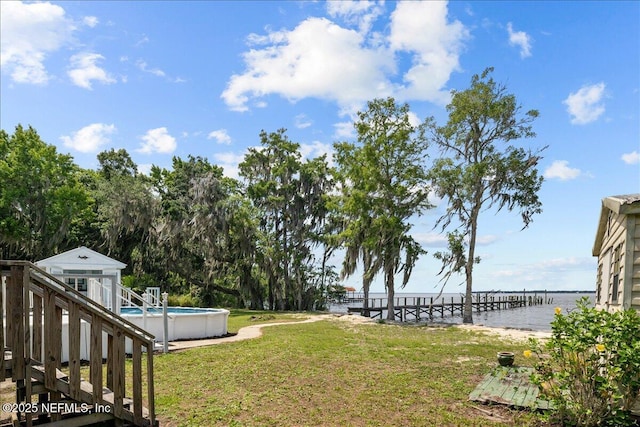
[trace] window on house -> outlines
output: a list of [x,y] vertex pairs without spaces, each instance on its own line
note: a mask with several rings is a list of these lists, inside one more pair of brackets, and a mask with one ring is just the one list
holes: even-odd
[[611,292],[611,299],[612,303],[617,304],[619,299],[619,276],[621,267],[620,262],[622,254],[622,242],[614,249],[613,260],[612,258],[613,264],[612,268],[613,278]]
[[612,303],[618,303],[618,291],[619,277],[618,273],[613,276],[612,293]]
[[597,272],[596,291],[596,303],[601,303],[601,295],[602,281],[603,265],[599,264]]

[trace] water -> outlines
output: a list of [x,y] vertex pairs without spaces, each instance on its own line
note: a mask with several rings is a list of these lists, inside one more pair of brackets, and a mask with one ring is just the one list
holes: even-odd
[[[503,327],[541,331],[551,331],[551,323],[554,317],[556,307],[560,307],[564,314],[576,307],[576,301],[583,297],[588,297],[592,303],[594,298],[594,293],[547,293],[547,299],[551,300],[550,303],[505,310],[498,310],[478,313],[474,310],[473,317],[474,324],[495,327]],[[330,304],[329,311],[337,313],[347,313],[348,306],[357,307],[362,307],[361,301],[347,304]],[[435,312],[433,322],[462,323],[462,317],[459,313],[452,317],[446,313],[443,320]],[[396,298],[426,298],[435,297],[437,294],[396,293]],[[443,294],[438,301],[434,300],[434,304],[441,302],[443,297],[445,303],[450,302],[452,296],[455,302],[460,303],[460,294]],[[495,300],[509,296],[518,296],[523,294],[511,294],[494,293]],[[371,293],[369,298],[387,298],[384,293]],[[386,305],[386,301],[376,301],[376,307],[382,303]],[[544,297],[544,293],[536,293],[540,297]],[[382,316],[386,319],[386,310]],[[527,293],[527,297],[534,293]]]
[[[181,307],[167,307],[168,314],[196,314],[209,313],[218,311],[219,310],[208,308],[203,308]],[[143,314],[141,308],[133,307],[123,307],[120,314],[139,315]],[[160,308],[149,307],[147,310],[148,313],[156,314],[154,313],[162,314],[162,309]]]

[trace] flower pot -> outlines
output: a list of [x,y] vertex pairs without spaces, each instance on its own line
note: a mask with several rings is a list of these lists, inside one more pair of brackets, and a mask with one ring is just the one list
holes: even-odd
[[498,363],[502,366],[510,366],[514,363],[515,355],[513,352],[499,352],[497,355]]

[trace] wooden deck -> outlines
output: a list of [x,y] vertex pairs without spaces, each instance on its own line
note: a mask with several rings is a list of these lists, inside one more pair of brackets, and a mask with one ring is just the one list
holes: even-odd
[[[434,320],[434,318],[441,318],[463,314],[465,302],[463,295],[457,301],[453,296],[448,300],[443,299],[436,303],[433,297],[394,297],[394,319],[402,321]],[[486,294],[475,294],[471,303],[473,311],[477,313],[498,310],[505,310],[552,303],[552,299],[547,297],[546,293],[539,295],[535,292],[531,294],[497,296]],[[370,318],[383,318],[383,313],[388,312],[388,298],[369,298],[362,306],[354,307],[347,307],[349,313],[357,313]]]
[[490,373],[486,375],[482,381],[469,396],[469,400],[490,404],[501,404],[519,408],[540,409],[542,410],[551,409],[551,403],[538,397],[539,393],[538,387],[530,382],[530,376],[534,368],[520,367],[503,367],[499,366]]

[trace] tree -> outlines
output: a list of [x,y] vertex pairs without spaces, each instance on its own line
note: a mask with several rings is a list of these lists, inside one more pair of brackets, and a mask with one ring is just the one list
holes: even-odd
[[155,191],[159,194],[161,207],[153,229],[153,239],[157,253],[164,263],[163,269],[168,273],[176,274],[198,290],[200,302],[206,306],[215,305],[220,292],[232,297],[236,302],[241,296],[237,286],[226,277],[226,263],[237,258],[236,254],[228,251],[229,246],[227,241],[230,234],[230,220],[231,214],[227,201],[234,186],[230,179],[223,177],[222,168],[210,164],[206,158],[189,156],[186,161],[174,156],[172,171],[153,166],[151,175],[155,183]]
[[99,153],[97,156],[100,166],[98,171],[105,179],[110,180],[114,176],[121,175],[130,176],[134,176],[138,173],[137,166],[125,149],[114,150],[113,148],[109,150]]
[[514,95],[508,93],[504,85],[496,83],[490,75],[494,69],[488,67],[482,74],[473,76],[470,88],[463,91],[453,91],[451,103],[446,107],[449,114],[447,123],[443,126],[438,126],[432,117],[428,123],[432,140],[445,156],[436,160],[430,172],[430,177],[437,195],[447,200],[449,204],[446,212],[438,221],[444,231],[454,219],[460,223],[456,225],[456,231],[448,233],[449,253],[440,252],[436,255],[443,263],[446,279],[452,274],[465,271],[466,287],[463,323],[472,323],[472,298],[473,266],[481,260],[475,255],[479,213],[483,210],[495,207],[498,211],[505,208],[509,211],[519,210],[525,229],[530,224],[534,215],[541,212],[541,203],[537,195],[543,180],[537,170],[540,154],[546,147],[533,151],[507,144],[513,140],[535,137],[531,124],[539,114],[537,110],[529,110],[523,115]]
[[[97,222],[102,239],[102,244],[107,250],[110,255],[126,263],[131,271],[138,276],[147,270],[149,259],[148,253],[151,244],[150,233],[158,212],[158,199],[153,195],[151,181],[147,176],[137,173],[137,166],[130,157],[127,151],[123,149],[116,151],[112,149],[98,154],[99,166],[92,187],[92,194],[95,200]],[[99,242],[94,242],[97,247]]]
[[58,251],[67,249],[67,235],[76,222],[81,222],[91,215],[89,195],[79,181],[80,169],[73,161],[71,156],[57,153],[55,146],[45,143],[32,127],[25,129],[19,124],[12,135],[0,129],[0,258],[36,260],[53,255]]
[[270,134],[262,130],[260,137],[262,147],[258,149],[252,148],[239,166],[241,175],[247,180],[247,194],[262,215],[260,226],[263,238],[260,264],[268,283],[269,308],[281,310],[289,309],[302,310],[312,308],[319,293],[310,278],[313,271],[312,264],[314,259],[312,248],[321,241],[319,237],[326,214],[326,196],[331,184],[325,157],[302,161],[298,145],[287,138],[284,128]]
[[403,273],[402,287],[406,286],[418,257],[425,252],[409,233],[411,226],[409,218],[431,207],[428,201],[427,170],[425,162],[425,153],[428,143],[422,126],[413,126],[409,121],[409,105],[398,106],[393,98],[374,100],[368,103],[368,110],[358,113],[358,120],[355,125],[359,145],[345,142],[335,144],[335,157],[341,182],[342,198],[341,207],[345,220],[345,229],[342,234],[347,256],[343,265],[343,276],[353,274],[357,261],[361,256],[364,264],[363,279],[364,293],[368,294],[369,286],[373,278],[379,271],[383,271],[388,300],[388,319],[394,319],[395,274]]

